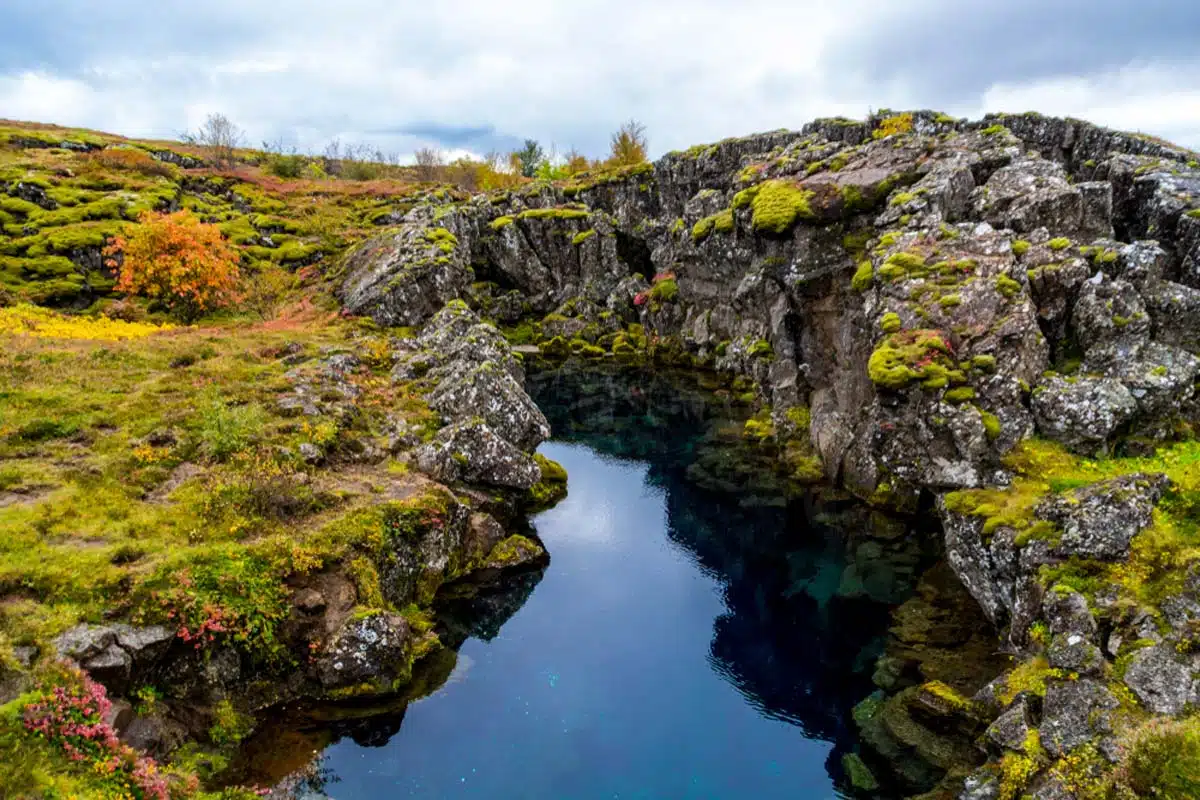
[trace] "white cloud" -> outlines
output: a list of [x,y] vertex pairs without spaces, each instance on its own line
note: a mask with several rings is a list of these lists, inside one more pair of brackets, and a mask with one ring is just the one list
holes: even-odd
[[[713,0],[645,2],[528,0],[507,4],[470,0],[422,4],[361,0],[333,4],[304,0],[281,6],[259,0],[214,0],[202,5],[113,0],[94,18],[66,14],[45,0],[47,19],[29,35],[47,38],[43,68],[22,64],[0,82],[0,106],[6,115],[104,129],[132,135],[170,137],[198,124],[209,110],[221,110],[246,130],[250,142],[279,138],[319,151],[333,137],[366,143],[403,155],[428,144],[477,151],[525,136],[599,155],[611,130],[630,116],[647,123],[654,153],[760,130],[798,126],[819,114],[861,116],[873,107],[930,107],[1065,110],[1114,125],[1196,140],[1200,117],[1198,73],[1151,63],[1119,80],[1088,75],[1020,82],[995,76],[993,88],[970,96],[946,95],[921,71],[904,72],[903,43],[895,43],[893,75],[855,69],[856,42],[874,42],[896,22],[894,6],[875,0],[844,0],[835,7],[818,0],[747,0],[734,6]],[[394,132],[422,123],[449,128],[494,127],[495,137],[442,140]],[[934,0],[921,0],[905,14],[944,18],[944,9]],[[0,9],[0,39],[23,36]],[[979,68],[979,54],[963,52],[957,57]]]
[[1154,133],[1184,146],[1200,147],[1200,67],[1183,68],[1152,64],[1134,65],[1097,75],[1056,78],[1018,86],[999,84],[988,90],[982,99],[981,110],[1014,112],[1036,110],[1048,115],[1076,117],[1118,129]]

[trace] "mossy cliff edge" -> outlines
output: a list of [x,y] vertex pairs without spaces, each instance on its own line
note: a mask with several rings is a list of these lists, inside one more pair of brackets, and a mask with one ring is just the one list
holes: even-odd
[[[747,433],[784,442],[799,474],[822,474],[884,510],[940,515],[947,561],[1000,634],[1015,670],[977,698],[978,683],[922,685],[923,672],[889,677],[884,728],[845,769],[867,787],[871,773],[920,754],[933,770],[905,776],[915,791],[936,782],[935,796],[980,798],[1133,796],[1174,791],[1144,756],[1169,741],[1197,742],[1198,732],[1186,719],[1200,700],[1193,620],[1200,619],[1194,486],[1195,385],[1200,359],[1200,157],[1158,140],[1034,114],[994,115],[975,123],[927,111],[815,123],[669,154],[657,162],[477,197],[440,208],[416,208],[390,230],[347,257],[339,296],[348,308],[385,324],[419,325],[439,304],[458,297],[505,328],[511,339],[550,354],[701,366],[725,374],[764,409]],[[957,725],[968,746],[926,746],[919,732]],[[1191,756],[1171,769],[1194,771]],[[864,712],[864,729],[881,730]],[[428,248],[432,236],[452,247]]]
[[[888,692],[859,707],[864,746],[844,766],[864,797],[885,771],[934,798],[1195,796],[1198,581],[1194,386],[1200,360],[1200,158],[1161,141],[1040,115],[994,115],[977,122],[918,112],[829,120],[672,153],[657,161],[479,195],[429,185],[269,181],[249,163],[215,170],[184,148],[72,131],[0,129],[0,272],[3,351],[0,488],[0,687],[0,784],[10,794],[196,794],[195,773],[213,770],[263,707],[300,695],[346,698],[403,692],[414,664],[437,650],[428,603],[446,584],[540,557],[537,542],[507,536],[509,521],[562,495],[562,474],[529,454],[549,430],[522,388],[521,346],[547,354],[715,369],[741,401],[760,406],[746,438],[773,443],[797,481],[833,480],[888,513],[938,513],[948,564],[1011,655],[1011,668],[987,688],[934,660],[912,613],[876,675]],[[185,209],[223,228],[253,283],[248,305],[268,321],[228,312],[173,330],[151,305],[116,301],[103,244],[140,211]],[[111,774],[79,769],[63,721],[74,713],[123,736],[84,759],[121,765]],[[166,774],[125,746],[168,757]],[[119,703],[101,702],[92,679],[103,680]],[[62,655],[85,667],[93,678],[57,666]],[[87,311],[59,316],[26,302]]]
[[[547,556],[538,541],[516,531],[525,514],[560,500],[567,488],[562,468],[530,451],[550,433],[544,419],[524,394],[521,365],[505,340],[460,304],[452,304],[416,338],[323,316],[280,326],[244,322],[200,329],[61,316],[24,306],[0,309],[0,319],[24,321],[4,338],[0,462],[0,791],[6,797],[207,797],[197,781],[218,773],[267,708],[298,699],[363,702],[418,694],[431,667],[444,676],[433,600],[440,593],[490,592],[504,570],[540,570]],[[509,408],[503,419],[478,418],[478,396],[505,396]]]

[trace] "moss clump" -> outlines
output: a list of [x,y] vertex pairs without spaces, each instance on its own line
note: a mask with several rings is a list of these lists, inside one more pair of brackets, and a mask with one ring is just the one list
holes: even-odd
[[734,213],[732,208],[730,208],[701,219],[693,226],[691,234],[694,242],[702,240],[714,232],[723,233],[728,233],[733,231],[735,227]]
[[535,453],[534,458],[541,471],[541,479],[529,490],[526,501],[531,511],[542,510],[552,507],[566,497],[568,492],[567,484],[568,480],[567,472],[561,465],[539,453]]
[[1053,251],[1058,252],[1066,249],[1071,246],[1071,239],[1064,237],[1058,237],[1050,240],[1048,243],[1049,248]]
[[486,559],[487,565],[494,568],[500,568],[525,563],[541,555],[545,551],[536,543],[523,535],[512,535],[497,543]]
[[851,282],[852,289],[859,292],[865,292],[871,287],[874,281],[874,268],[871,260],[864,260],[860,262]]
[[771,359],[775,356],[771,343],[764,339],[760,339],[753,342],[749,348],[748,352],[750,356],[756,358]]
[[981,134],[985,136],[995,136],[1007,132],[1008,130],[1004,125],[996,124],[981,130]]
[[584,219],[591,215],[589,211],[577,208],[563,207],[530,209],[521,212],[516,218],[523,220],[530,219],[545,220],[543,219],[566,220]]
[[679,288],[676,280],[672,278],[665,278],[655,283],[649,293],[650,300],[660,303],[665,302],[675,302],[678,298],[679,292]]
[[995,356],[988,354],[980,354],[971,358],[971,366],[979,370],[987,372],[993,372],[997,364]]
[[743,431],[743,435],[747,438],[757,441],[763,441],[774,436],[775,429],[772,423],[769,410],[764,409],[750,419],[746,421]]
[[1025,755],[1009,752],[1004,755],[999,764],[1000,779],[999,786],[999,800],[1019,800],[1023,795],[1025,789],[1041,769],[1041,765],[1034,759]]
[[857,790],[863,792],[875,792],[879,787],[878,781],[859,755],[852,753],[847,753],[842,758],[842,766],[853,787]]
[[956,387],[945,392],[944,401],[955,404],[966,402],[975,398],[976,394],[975,390],[970,387]]
[[946,309],[952,308],[961,305],[962,301],[961,295],[957,294],[950,294],[946,295],[943,295],[938,301],[939,306]]
[[597,233],[595,229],[590,229],[576,234],[572,239],[572,245],[577,247],[580,246],[589,239],[596,235]]
[[569,342],[562,336],[556,336],[546,341],[540,342],[538,346],[541,354],[552,357],[565,357],[571,354],[571,350]]
[[795,431],[798,435],[802,435],[808,432],[811,424],[811,412],[809,408],[804,406],[796,406],[788,409],[785,415],[787,419],[795,429]]
[[815,217],[810,205],[813,193],[784,180],[770,180],[758,186],[751,203],[752,213],[752,227],[757,232],[778,235],[786,234],[801,219],[811,219]]
[[903,251],[890,255],[878,271],[879,278],[892,282],[908,278],[916,278],[925,277],[930,270],[926,265],[927,258],[918,253]]
[[1001,274],[996,276],[994,283],[995,287],[1005,298],[1010,300],[1017,296],[1022,290],[1022,285],[1017,281],[1006,274]]
[[916,381],[946,380],[949,372],[953,369],[952,352],[941,331],[928,329],[919,329],[890,334],[873,352],[868,362],[868,374],[875,385],[892,390],[901,390]]
[[999,418],[994,414],[984,410],[980,410],[981,420],[985,430],[986,435],[989,440],[994,441],[999,438],[1002,432],[1002,427]]
[[510,225],[515,221],[514,217],[506,215],[497,218],[489,223],[489,228],[493,231],[499,231]]
[[889,334],[899,332],[902,327],[902,323],[898,314],[894,312],[889,312],[884,314],[880,321],[880,327],[883,332]]
[[1041,656],[1036,656],[1013,669],[1005,678],[997,693],[997,698],[1004,706],[1012,703],[1018,695],[1027,692],[1038,697],[1044,697],[1049,681],[1066,677],[1061,670],[1051,669],[1047,660]]

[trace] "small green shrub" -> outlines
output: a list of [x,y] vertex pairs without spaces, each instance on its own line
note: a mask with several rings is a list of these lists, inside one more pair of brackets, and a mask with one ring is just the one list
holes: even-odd
[[262,430],[266,420],[266,414],[259,405],[230,406],[219,396],[213,394],[199,406],[196,428],[196,438],[200,451],[207,457],[216,461],[223,461],[235,454],[248,448]]

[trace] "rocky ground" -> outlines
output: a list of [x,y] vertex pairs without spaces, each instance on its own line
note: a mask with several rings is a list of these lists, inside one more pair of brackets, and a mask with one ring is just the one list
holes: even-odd
[[[888,514],[937,514],[947,568],[898,613],[895,639],[876,674],[881,691],[858,708],[864,746],[844,763],[848,778],[867,796],[885,775],[931,797],[979,799],[1197,796],[1200,732],[1192,714],[1200,702],[1200,566],[1195,387],[1200,344],[1200,156],[1150,138],[1032,114],[963,121],[930,111],[824,121],[668,154],[657,162],[469,197],[436,190],[404,192],[382,201],[310,196],[311,214],[240,175],[200,175],[159,152],[165,175],[140,173],[119,190],[97,178],[122,171],[103,165],[82,178],[64,163],[110,143],[49,141],[7,159],[0,277],[16,298],[104,306],[108,284],[97,256],[108,222],[150,207],[189,206],[223,221],[250,261],[298,266],[319,308],[331,287],[345,313],[374,323],[156,333],[96,352],[35,339],[5,354],[4,480],[0,501],[6,546],[0,589],[7,699],[26,691],[52,653],[70,656],[130,703],[111,722],[126,731],[201,698],[201,718],[173,722],[213,744],[238,736],[254,709],[294,695],[342,696],[398,689],[433,643],[424,607],[444,581],[541,556],[536,541],[503,537],[507,522],[561,492],[561,474],[529,453],[550,431],[526,393],[518,344],[547,354],[714,369],[741,400],[762,405],[746,434],[773,446],[796,481],[832,480]],[[146,674],[168,674],[182,697],[137,700]],[[214,382],[225,393],[193,415],[195,390]],[[14,736],[23,695],[6,706],[9,742]],[[159,724],[141,746],[159,748],[171,726]],[[966,605],[933,587],[955,584],[970,594]]]
[[903,680],[860,721],[874,733],[850,771],[864,787],[914,752],[933,762],[937,796],[1061,798],[1176,791],[1195,785],[1195,760],[1146,767],[1174,742],[1198,742],[1189,713],[1200,701],[1200,662],[1194,654],[1200,608],[1197,580],[1195,403],[1200,286],[1200,157],[1161,141],[1032,114],[971,122],[920,112],[811,123],[801,131],[764,134],[667,155],[656,163],[409,213],[395,228],[350,255],[340,296],[348,309],[391,325],[420,325],[441,303],[459,297],[545,352],[703,366],[737,377],[771,409],[759,431],[783,442],[798,476],[820,472],[880,507],[902,514],[934,509],[942,520],[947,561],[997,631],[1014,666],[987,686]]

